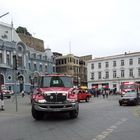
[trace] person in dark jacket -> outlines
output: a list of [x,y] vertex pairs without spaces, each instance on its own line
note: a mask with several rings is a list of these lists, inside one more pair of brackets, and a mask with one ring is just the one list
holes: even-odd
[[1,110],[4,110],[4,96],[1,88],[1,84],[0,86],[0,100],[1,106]]

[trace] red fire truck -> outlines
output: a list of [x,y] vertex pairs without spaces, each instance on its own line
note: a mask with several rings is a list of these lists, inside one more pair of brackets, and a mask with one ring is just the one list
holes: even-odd
[[121,87],[121,95],[123,96],[126,92],[134,90],[135,91],[139,93],[140,93],[140,84],[139,84],[135,82],[124,82],[122,83],[120,89]]
[[34,119],[39,120],[43,118],[45,114],[49,113],[60,112],[68,112],[70,117],[71,118],[73,119],[78,117],[79,110],[79,106],[77,96],[73,91],[74,91],[73,84],[73,78],[70,76],[63,74],[49,74],[47,75],[40,75],[38,78],[38,86],[34,91],[34,92],[31,97],[32,107],[32,115]]

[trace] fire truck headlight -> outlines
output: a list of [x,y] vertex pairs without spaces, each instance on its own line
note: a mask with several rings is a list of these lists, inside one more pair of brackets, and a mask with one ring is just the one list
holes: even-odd
[[77,101],[74,99],[68,99],[69,102],[74,103]]
[[38,100],[38,103],[46,103],[46,100],[45,99],[42,99]]

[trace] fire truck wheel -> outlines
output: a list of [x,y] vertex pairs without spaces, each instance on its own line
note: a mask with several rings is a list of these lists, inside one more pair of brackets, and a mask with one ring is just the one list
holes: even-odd
[[44,115],[44,113],[36,110],[35,109],[32,105],[32,111],[31,109],[32,115],[32,116],[35,120],[39,120],[43,119]]
[[79,113],[79,110],[75,110],[70,112],[69,111],[69,115],[71,119],[77,118]]

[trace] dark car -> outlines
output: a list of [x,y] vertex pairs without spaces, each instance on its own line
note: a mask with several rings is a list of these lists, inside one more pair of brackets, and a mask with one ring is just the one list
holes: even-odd
[[135,91],[130,91],[126,92],[124,96],[121,97],[119,101],[119,105],[122,106],[123,104],[130,105],[137,105],[139,102],[139,96],[137,92]]

